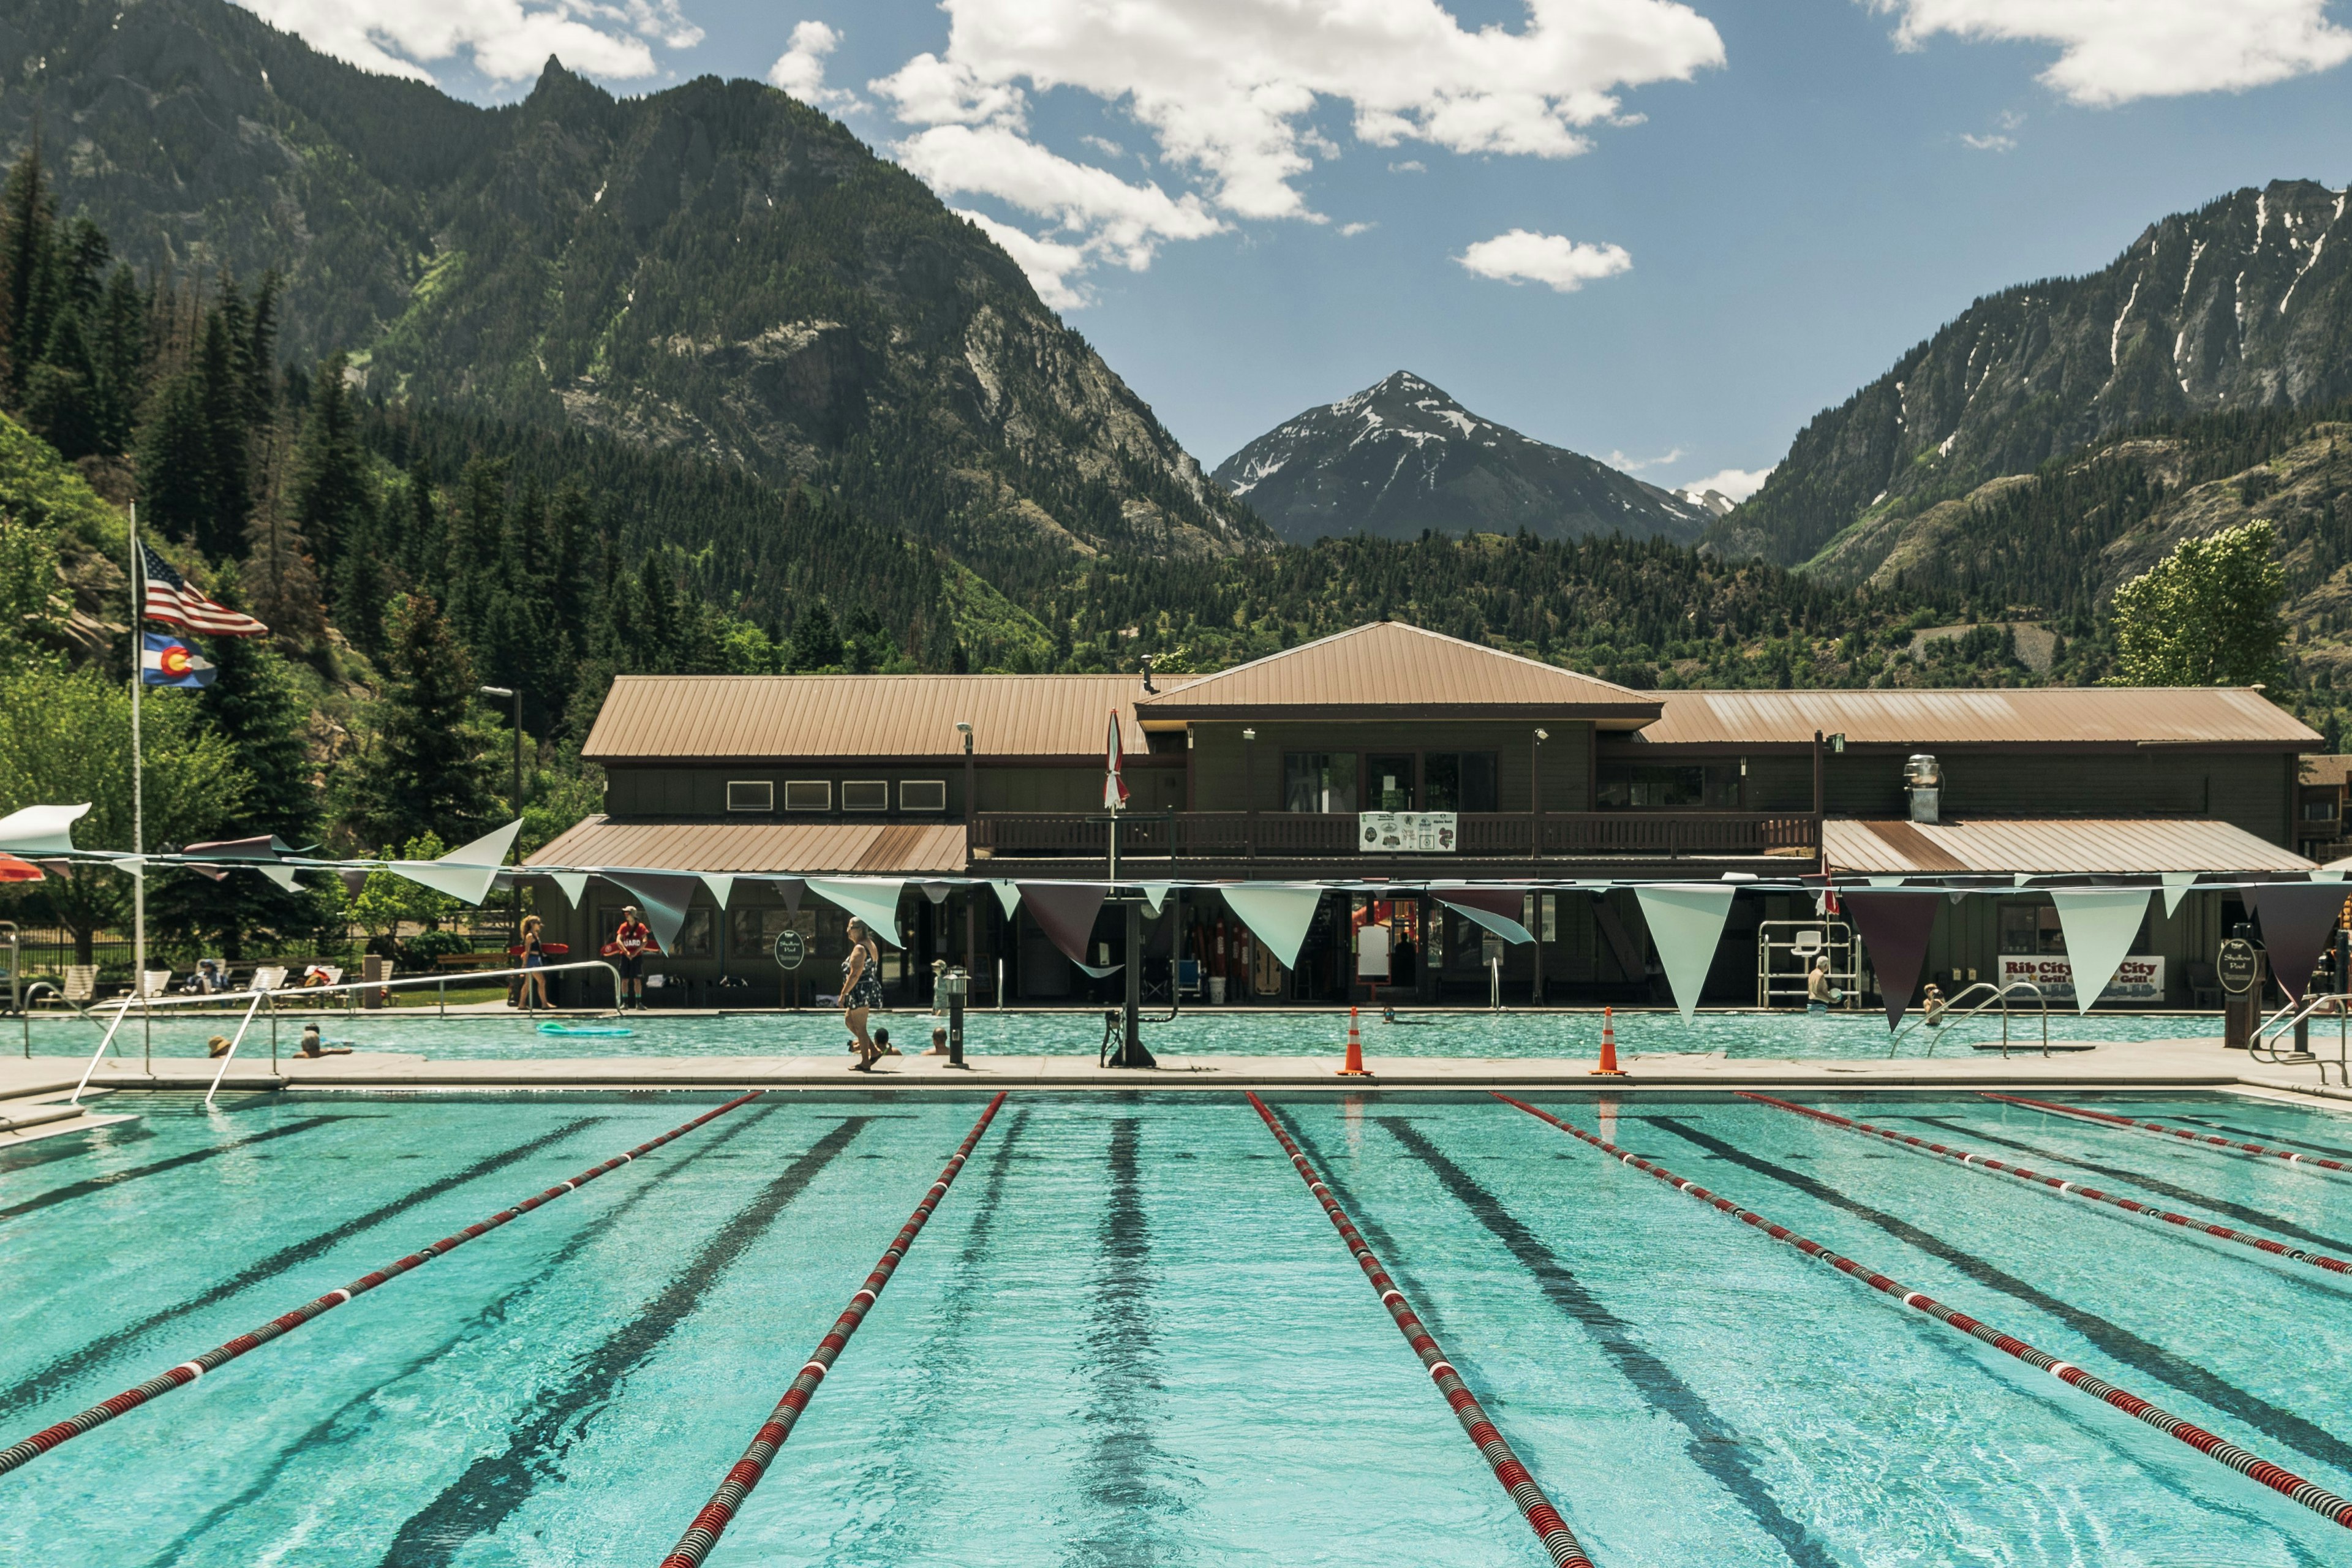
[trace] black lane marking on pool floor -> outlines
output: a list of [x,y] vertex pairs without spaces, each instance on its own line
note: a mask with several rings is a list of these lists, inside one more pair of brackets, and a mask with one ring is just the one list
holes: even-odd
[[[936,1546],[940,1538],[928,1521],[948,1500],[954,1477],[904,1466],[904,1456],[919,1444],[953,1427],[968,1392],[960,1384],[975,1367],[990,1366],[990,1347],[971,1338],[969,1326],[977,1308],[989,1300],[984,1278],[1008,1178],[1015,1161],[1040,1157],[1014,1154],[1034,1111],[1025,1104],[1018,1109],[992,1152],[988,1173],[973,1207],[973,1216],[936,1315],[930,1321],[908,1394],[891,1402],[888,1431],[868,1446],[863,1472],[853,1489],[861,1494],[890,1497],[892,1505],[854,1539],[838,1541],[835,1546],[853,1561],[888,1563],[918,1558]],[[1002,1395],[1001,1383],[992,1374],[986,1394]]]
[[120,1184],[194,1164],[236,1150],[310,1131],[318,1127],[355,1118],[347,1114],[323,1114],[307,1118],[147,1164],[85,1179],[0,1208],[0,1221],[5,1221]]
[[1098,1232],[1100,1257],[1082,1363],[1092,1390],[1084,1420],[1092,1441],[1081,1467],[1080,1489],[1102,1511],[1103,1527],[1071,1542],[1066,1562],[1104,1568],[1131,1568],[1189,1558],[1153,1528],[1162,1514],[1181,1506],[1181,1500],[1165,1479],[1172,1466],[1155,1440],[1155,1411],[1160,1388],[1150,1296],[1154,1279],[1150,1221],[1142,1201],[1138,1149],[1142,1121],[1132,1114],[1112,1120],[1107,1156],[1108,1180]]
[[2240,1127],[2207,1118],[2185,1116],[2168,1118],[2190,1125],[2208,1127],[2218,1132],[2228,1133],[2270,1144],[2286,1146],[2340,1159],[2352,1159],[2352,1149],[2293,1138],[2279,1133]]
[[2192,1191],[2152,1176],[2096,1163],[2079,1155],[2021,1142],[1934,1116],[1913,1115],[1890,1119],[1912,1121],[1958,1136],[1990,1142],[2044,1159],[2131,1183],[2196,1209],[2215,1211],[2248,1224],[2326,1248],[2339,1257],[2352,1252],[2352,1244],[2333,1238],[2237,1203]]
[[1563,1317],[1585,1332],[1608,1356],[1647,1406],[1680,1425],[1689,1436],[1685,1449],[1694,1464],[1738,1501],[1794,1563],[1811,1568],[1836,1568],[1839,1559],[1780,1507],[1751,1467],[1741,1437],[1668,1365],[1634,1338],[1631,1326],[1591,1294],[1556,1253],[1487,1189],[1403,1118],[1382,1116],[1374,1119],[1440,1182],[1536,1280],[1542,1295]]
[[145,1336],[187,1314],[209,1308],[247,1289],[313,1259],[343,1242],[472,1181],[506,1168],[609,1118],[577,1118],[521,1144],[433,1181],[375,1208],[265,1257],[189,1298],[159,1310],[126,1328],[111,1331],[55,1359],[0,1392],[0,1419],[5,1419],[48,1398],[79,1378],[132,1350]]
[[751,1202],[709,1238],[660,1291],[595,1350],[574,1363],[567,1378],[542,1394],[512,1426],[500,1452],[478,1457],[429,1503],[405,1519],[382,1561],[383,1568],[437,1568],[451,1562],[468,1541],[494,1531],[559,1468],[563,1455],[618,1385],[653,1354],[790,1205],[862,1131],[870,1119],[856,1115],[842,1121],[769,1183]]
[[1812,1176],[1776,1164],[1675,1119],[1652,1116],[1642,1120],[1701,1149],[1851,1215],[1960,1271],[1971,1280],[2052,1316],[2106,1355],[2343,1472],[2352,1473],[2352,1445],[2292,1411],[2285,1410],[2157,1345],[2116,1323],[2069,1303],[1910,1223],[1852,1197]]
[[143,1568],[175,1568],[191,1547],[220,1523],[262,1499],[294,1463],[317,1454],[333,1455],[357,1442],[374,1419],[373,1403],[388,1389],[419,1373],[461,1344],[486,1334],[513,1316],[517,1309],[667,1182],[707,1155],[715,1154],[730,1141],[783,1108],[779,1104],[751,1107],[708,1142],[690,1148],[677,1159],[664,1161],[609,1209],[584,1224],[530,1275],[471,1316],[460,1328],[431,1349],[399,1364],[390,1374],[348,1399],[272,1457],[237,1495],[212,1508],[176,1536]]

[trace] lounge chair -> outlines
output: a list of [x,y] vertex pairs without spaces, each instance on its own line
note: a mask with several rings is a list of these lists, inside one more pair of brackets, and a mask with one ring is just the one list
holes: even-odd
[[285,965],[264,965],[256,967],[249,987],[250,991],[273,991],[283,985],[288,973]]
[[68,965],[64,971],[64,981],[61,993],[64,1001],[77,1006],[88,1006],[95,998],[97,969],[95,965]]
[[168,970],[143,972],[137,995],[142,998],[162,997],[167,994],[173,972]]

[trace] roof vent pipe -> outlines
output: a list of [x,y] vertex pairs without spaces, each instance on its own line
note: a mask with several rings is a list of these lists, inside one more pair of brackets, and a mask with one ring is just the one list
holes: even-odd
[[1940,821],[1939,810],[1942,773],[1937,759],[1931,754],[1915,753],[1906,761],[1904,775],[1910,808],[1910,820],[1916,823],[1937,824]]

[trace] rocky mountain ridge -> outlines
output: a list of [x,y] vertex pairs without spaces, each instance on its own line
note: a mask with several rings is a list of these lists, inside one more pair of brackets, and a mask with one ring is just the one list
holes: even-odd
[[1248,444],[1217,467],[1213,477],[1250,505],[1287,542],[1358,533],[1411,539],[1427,529],[1444,534],[1528,532],[1547,539],[1612,533],[1691,542],[1714,515],[1704,505],[1641,481],[1588,457],[1542,443],[1474,414],[1429,382],[1401,369],[1363,392],[1299,415]]

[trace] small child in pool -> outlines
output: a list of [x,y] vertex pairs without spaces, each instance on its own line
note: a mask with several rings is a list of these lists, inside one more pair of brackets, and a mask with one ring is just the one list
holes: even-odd
[[299,1054],[305,1058],[315,1059],[326,1055],[352,1054],[352,1047],[340,1046],[331,1047],[323,1043],[320,1028],[315,1022],[304,1026],[299,1047]]

